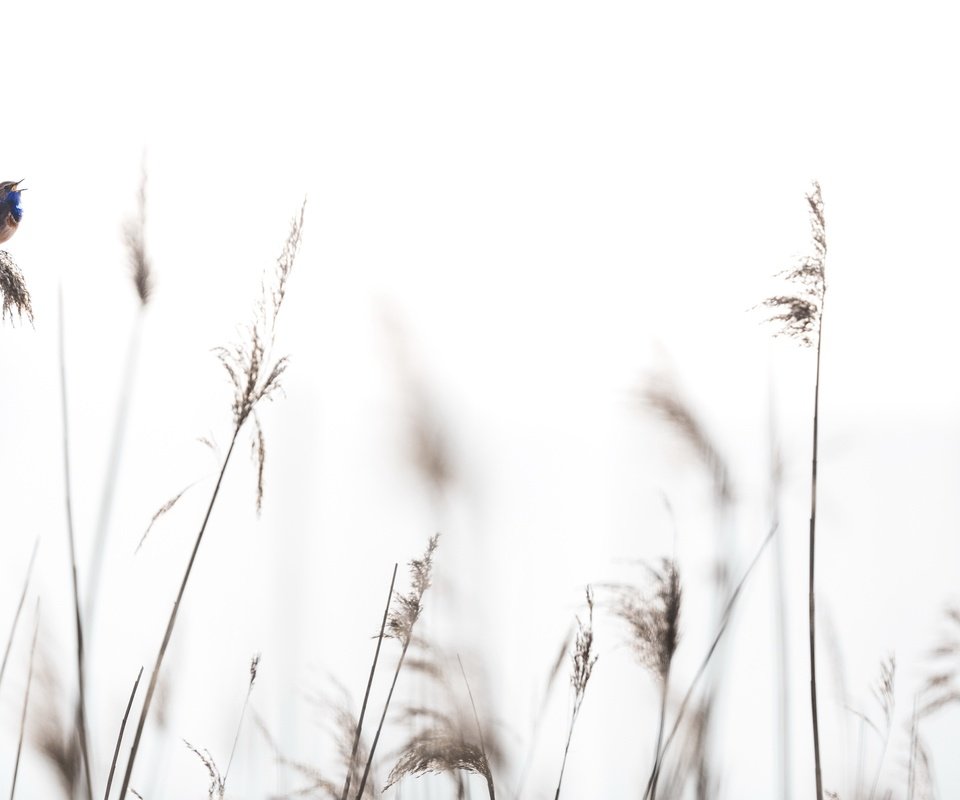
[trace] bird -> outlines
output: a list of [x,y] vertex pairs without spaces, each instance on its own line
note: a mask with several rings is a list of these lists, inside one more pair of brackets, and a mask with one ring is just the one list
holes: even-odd
[[6,242],[15,234],[23,215],[23,210],[21,206],[21,190],[19,186],[23,181],[7,181],[0,183],[0,243]]

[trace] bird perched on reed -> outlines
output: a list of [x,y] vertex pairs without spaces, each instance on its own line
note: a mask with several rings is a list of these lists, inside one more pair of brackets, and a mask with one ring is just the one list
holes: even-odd
[[21,191],[18,186],[22,181],[7,181],[0,183],[0,243],[5,242],[11,238],[16,231],[23,216],[23,211],[21,205]]

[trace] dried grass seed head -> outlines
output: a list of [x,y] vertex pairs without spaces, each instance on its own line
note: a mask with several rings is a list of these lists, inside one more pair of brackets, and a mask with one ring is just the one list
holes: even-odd
[[640,663],[662,681],[666,681],[679,641],[679,620],[682,601],[682,592],[678,570],[675,562],[669,559],[663,559],[660,568],[648,567],[652,578],[652,588],[646,591],[635,587],[621,587],[615,602],[615,612],[627,624],[631,634],[630,642]]
[[208,789],[208,800],[222,800],[225,792],[224,780],[212,756],[208,750],[201,750],[185,740],[183,740],[186,747],[200,759],[207,771],[210,782]]
[[32,324],[34,319],[30,294],[26,286],[22,273],[13,258],[5,251],[0,250],[0,293],[2,293],[2,312],[0,312],[0,319],[9,319],[13,323],[15,311],[18,319],[22,320],[25,315]]
[[438,774],[462,771],[480,775],[492,782],[489,764],[480,746],[464,739],[454,731],[444,730],[419,734],[410,740],[404,748],[396,764],[389,774],[384,790],[408,776],[419,776],[429,773]]
[[586,590],[586,599],[588,610],[587,623],[585,624],[577,617],[577,629],[574,652],[572,656],[573,666],[571,681],[577,700],[582,699],[598,657],[594,652],[593,647],[594,638],[593,629],[593,619],[594,599],[592,589],[588,586]]
[[145,238],[146,218],[146,196],[147,174],[145,164],[141,170],[141,177],[137,201],[137,215],[126,222],[123,228],[124,241],[127,251],[130,275],[142,307],[147,305],[151,297],[154,283],[152,266],[147,253]]
[[646,384],[640,393],[640,400],[662,416],[699,457],[711,476],[716,497],[722,502],[727,503],[733,499],[733,491],[729,467],[701,420],[681,395],[668,374],[659,374],[652,377]]
[[245,334],[235,343],[215,350],[234,387],[233,414],[235,426],[239,429],[260,402],[269,399],[280,387],[280,379],[287,367],[286,356],[272,361],[270,353],[274,340],[277,317],[285,297],[287,282],[300,247],[305,208],[305,203],[292,221],[290,231],[274,269],[266,274],[261,284],[261,297],[256,305],[253,322],[246,327]]
[[793,286],[794,292],[790,294],[776,295],[766,299],[761,305],[775,312],[768,321],[779,323],[781,327],[778,334],[793,338],[805,346],[811,347],[818,336],[826,287],[825,274],[826,242],[824,208],[819,183],[814,182],[806,197],[810,219],[812,246],[812,252],[801,259],[795,267],[778,274]]
[[389,614],[385,634],[398,640],[406,646],[410,642],[414,625],[422,612],[422,603],[423,595],[430,586],[434,555],[440,535],[436,533],[429,541],[426,550],[421,558],[412,560],[409,565],[411,580],[411,589],[407,594],[396,593]]

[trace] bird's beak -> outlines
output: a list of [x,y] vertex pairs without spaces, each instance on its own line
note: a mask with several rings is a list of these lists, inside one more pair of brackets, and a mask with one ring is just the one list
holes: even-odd
[[20,184],[26,179],[21,179],[14,184],[12,188],[12,191],[22,191],[24,190],[20,188]]

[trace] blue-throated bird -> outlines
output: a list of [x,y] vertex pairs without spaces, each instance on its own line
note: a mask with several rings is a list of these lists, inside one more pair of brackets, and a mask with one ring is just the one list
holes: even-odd
[[23,211],[21,205],[21,191],[18,186],[22,181],[7,181],[0,183],[0,244],[10,239],[16,231],[23,216]]

